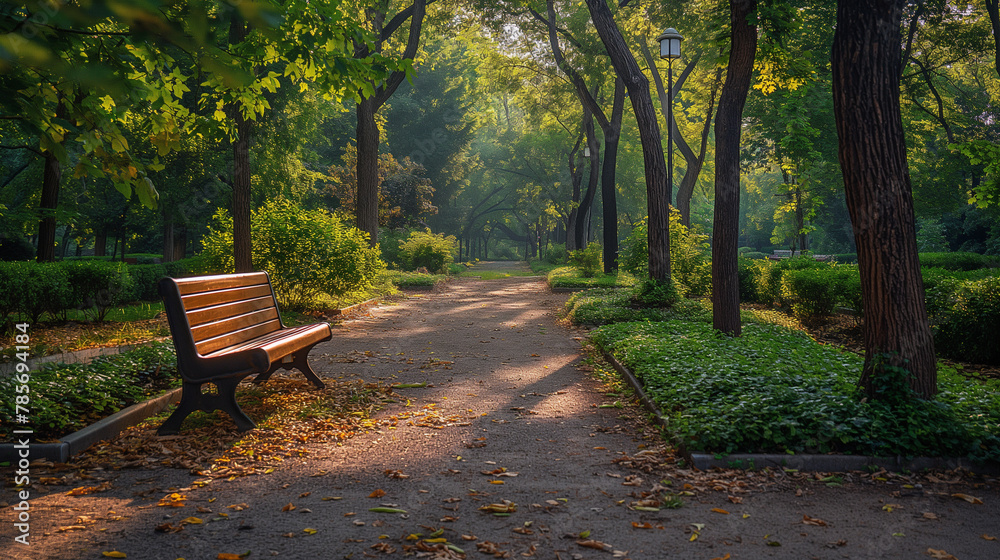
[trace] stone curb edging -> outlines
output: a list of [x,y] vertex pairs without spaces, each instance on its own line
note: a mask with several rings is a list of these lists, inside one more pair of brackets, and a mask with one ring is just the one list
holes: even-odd
[[[908,459],[901,457],[884,457],[845,455],[805,454],[735,454],[724,456],[699,452],[683,453],[687,461],[697,469],[704,470],[715,468],[752,470],[767,467],[779,467],[802,471],[831,472],[862,471],[873,467],[883,468],[890,471],[953,470],[959,468],[978,474],[996,476],[1000,475],[1000,464],[977,464],[966,458],[937,458],[919,457]],[[654,417],[654,421],[663,428],[668,424],[661,411],[645,392],[640,382],[633,373],[602,347],[599,347],[604,357],[618,373],[622,375],[636,393],[641,403]]]
[[[56,443],[29,443],[29,460],[46,459],[56,462],[65,463],[72,456],[85,450],[95,443],[112,438],[125,429],[164,410],[172,404],[179,402],[182,388],[176,388],[164,394],[149,400],[132,405],[78,431],[63,437]],[[13,443],[0,444],[0,461],[16,462],[19,457],[18,450]]]
[[380,303],[376,297],[341,309],[333,310],[332,317],[342,318],[366,311],[371,308],[376,306]]

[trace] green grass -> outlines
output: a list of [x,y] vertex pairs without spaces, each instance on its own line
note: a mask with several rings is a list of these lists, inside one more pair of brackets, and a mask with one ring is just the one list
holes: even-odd
[[963,456],[982,461],[1000,461],[1000,380],[970,380],[952,367],[939,367],[939,395],[935,402],[903,397],[892,404],[863,401],[856,388],[863,360],[859,356],[816,343],[803,333],[772,324],[752,323],[744,325],[742,337],[734,338],[717,334],[710,323],[694,320],[672,320],[663,322],[629,322],[602,327],[593,333],[593,342],[606,349],[638,376],[649,395],[669,419],[669,436],[689,449],[717,453],[758,452],[781,453],[840,453],[885,456]]
[[529,266],[534,273],[542,275],[546,275],[554,269],[566,266],[565,264],[552,263],[541,260],[533,260],[529,262]]
[[[147,320],[155,318],[158,314],[164,311],[164,307],[162,302],[138,302],[124,306],[110,309],[105,317],[105,321],[110,322],[126,322]],[[84,322],[90,322],[89,317],[82,310],[67,310],[67,319],[71,321]]]
[[447,279],[447,275],[437,274],[430,274],[390,270],[386,272],[386,276],[392,284],[399,288],[426,287],[432,287],[438,283]]
[[550,288],[568,288],[572,289],[585,288],[607,288],[635,286],[637,281],[633,275],[621,271],[616,274],[600,274],[591,278],[586,278],[579,269],[571,266],[561,266],[550,271],[547,277]]

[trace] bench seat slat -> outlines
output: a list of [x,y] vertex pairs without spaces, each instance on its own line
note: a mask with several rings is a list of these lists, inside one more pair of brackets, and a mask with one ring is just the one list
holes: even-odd
[[256,349],[261,349],[268,353],[269,361],[273,362],[293,353],[303,346],[326,340],[330,335],[330,327],[325,323],[314,324],[287,328],[267,334],[234,346],[224,348],[218,351],[205,354],[205,357],[214,357],[230,353]]
[[202,324],[191,329],[193,337],[196,343],[228,333],[234,332],[257,324],[275,320],[279,318],[277,310],[272,306],[267,308]]
[[269,281],[266,272],[238,274],[219,276],[205,276],[174,279],[181,296],[193,293],[262,284],[268,285]]
[[269,295],[244,301],[203,308],[186,313],[190,327],[195,327],[199,325],[232,317],[260,310],[274,307],[273,298]]
[[190,312],[201,308],[246,300],[271,295],[271,289],[269,285],[265,284],[196,293],[182,296],[182,300],[186,311]]
[[195,346],[199,354],[206,355],[221,349],[231,349],[260,337],[281,330],[281,323],[276,319],[264,323],[260,323],[235,331],[197,342]]

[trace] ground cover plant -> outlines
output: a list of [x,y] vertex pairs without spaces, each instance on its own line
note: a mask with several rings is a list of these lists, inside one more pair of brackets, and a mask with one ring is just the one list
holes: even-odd
[[608,288],[634,285],[636,281],[632,275],[625,272],[621,272],[609,274],[598,273],[591,277],[587,277],[581,269],[571,266],[563,266],[551,270],[546,277],[550,288],[558,289]]
[[886,368],[892,374],[879,382],[885,392],[900,396],[872,402],[863,400],[855,388],[862,366],[862,357],[814,342],[806,334],[772,324],[746,324],[742,337],[735,338],[718,335],[707,322],[671,320],[663,322],[630,322],[605,326],[593,332],[593,340],[634,372],[669,421],[669,436],[687,449],[725,454],[738,452],[805,453],[839,453],[882,456],[965,456],[981,461],[1000,461],[1000,381],[969,379],[954,368],[941,366],[939,373],[940,394],[935,401],[923,401],[906,395],[905,372]]
[[[172,345],[168,341],[138,348],[126,353],[98,358],[87,364],[63,364],[45,365],[33,370],[30,376],[31,406],[34,435],[39,441],[58,438],[73,432],[128,406],[146,400],[180,384],[180,379],[176,372],[176,359]],[[0,432],[4,438],[9,438],[11,429],[18,425],[14,422],[16,396],[25,382],[16,375],[0,377],[0,416],[4,420]]]

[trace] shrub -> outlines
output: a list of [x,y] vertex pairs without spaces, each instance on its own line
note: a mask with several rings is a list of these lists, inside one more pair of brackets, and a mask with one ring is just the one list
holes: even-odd
[[133,280],[133,288],[130,301],[156,301],[160,299],[157,286],[158,281],[162,278],[168,276],[167,267],[162,264],[137,264],[128,267],[128,272]]
[[648,278],[641,282],[634,298],[637,304],[643,307],[668,308],[672,306],[679,298],[678,292],[672,280],[662,282]]
[[960,282],[942,289],[951,289],[953,304],[950,309],[944,311],[938,310],[939,321],[936,326],[935,346],[942,355],[953,359],[977,363],[1000,364],[1000,346],[997,342],[997,333],[1000,333],[1000,276],[981,280]]
[[31,261],[0,262],[0,322],[11,316],[16,316],[34,323],[45,313],[54,315],[73,304],[72,294],[66,272],[61,263],[38,263]]
[[844,254],[833,254],[834,261],[838,263],[851,264],[857,264],[857,253],[846,253]]
[[748,252],[740,254],[743,257],[749,259],[764,259],[768,256],[761,252]]
[[631,288],[597,288],[578,292],[570,297],[565,304],[565,310],[566,318],[576,324],[587,325],[602,325],[625,321],[650,320],[663,320],[666,316],[663,310],[655,308],[636,308],[632,305],[634,301],[635,291]]
[[592,278],[602,272],[602,247],[596,242],[592,242],[584,249],[575,250],[569,252],[569,263],[578,268],[584,278]]
[[409,236],[412,230],[402,229],[397,229],[393,230],[384,230],[379,233],[379,248],[381,253],[381,257],[388,267],[392,269],[401,270],[407,266],[406,261],[401,252],[400,246]]
[[[268,271],[280,304],[288,309],[304,309],[316,303],[321,294],[341,295],[350,292],[369,288],[384,267],[377,248],[369,247],[367,235],[356,228],[345,225],[340,219],[322,210],[303,210],[282,199],[270,202],[252,213],[251,221],[252,264],[254,269]],[[208,270],[230,272],[234,271],[232,219],[223,209],[215,215],[203,242],[204,250],[202,254]]]
[[848,277],[857,272],[847,268],[840,268],[831,266],[786,270],[781,277],[781,297],[789,303],[795,316],[801,319],[815,320],[831,315],[843,298]]
[[998,265],[997,258],[970,252],[951,252],[933,253],[929,252],[919,254],[920,263],[922,267],[943,268],[948,270],[963,271],[969,271]]
[[4,237],[0,237],[0,261],[25,261],[33,259],[36,253],[35,249],[31,243],[26,239],[21,237],[12,238]]
[[755,262],[749,258],[745,254],[738,257],[737,268],[739,284],[740,301],[747,303],[761,303],[761,299],[757,287],[755,273]]
[[757,249],[753,247],[743,246],[745,247],[739,247],[738,250],[738,255],[743,255],[747,253],[750,253],[757,252]]
[[[710,252],[707,235],[700,232],[696,227],[688,228],[683,225],[678,211],[672,208],[670,216],[670,243],[671,275],[677,290],[684,295],[699,296],[709,294],[711,289],[711,273]],[[619,261],[619,267],[638,276],[648,276],[648,224],[644,218],[633,230],[623,243]]]
[[130,302],[134,295],[134,283],[124,263],[92,260],[81,260],[63,263],[72,289],[72,306],[83,311],[93,319],[99,322],[103,321],[108,311],[114,306]]
[[425,231],[413,231],[405,241],[400,243],[400,256],[407,267],[414,270],[423,267],[433,273],[447,273],[449,263],[454,262],[454,253],[457,247],[457,241],[455,237],[442,234],[432,234],[429,229]]
[[781,279],[785,271],[824,267],[829,265],[814,260],[811,256],[799,256],[777,261],[766,259],[754,262],[754,281],[760,303],[768,305],[787,305],[790,303],[782,296]]
[[567,263],[567,259],[568,257],[565,244],[554,244],[543,251],[542,260],[552,265]]

